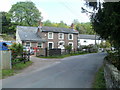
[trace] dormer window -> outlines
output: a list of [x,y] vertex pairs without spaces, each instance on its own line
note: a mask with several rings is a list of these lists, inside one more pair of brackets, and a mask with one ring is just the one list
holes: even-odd
[[69,40],[73,40],[73,34],[68,34],[68,38]]
[[48,32],[48,39],[53,39],[53,32]]

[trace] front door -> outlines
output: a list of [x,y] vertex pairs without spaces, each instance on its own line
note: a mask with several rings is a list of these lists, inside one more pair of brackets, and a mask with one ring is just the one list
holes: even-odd
[[49,49],[52,49],[53,45],[52,43],[49,43]]

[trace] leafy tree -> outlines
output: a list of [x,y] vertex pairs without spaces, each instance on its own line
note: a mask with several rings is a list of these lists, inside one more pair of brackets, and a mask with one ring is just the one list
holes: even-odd
[[117,49],[115,53],[108,53],[108,57],[107,55],[106,60],[107,60],[113,64],[120,70],[120,29],[119,31],[120,27],[120,9],[119,11],[120,7],[120,2],[105,2],[108,0],[104,0],[104,2],[103,3],[97,2],[98,1],[96,0],[97,1],[95,2],[87,2],[87,4],[88,6],[93,8],[93,12],[89,12],[89,11],[82,8],[83,12],[90,13],[91,13],[91,19],[92,25],[95,31],[103,38],[110,41],[116,48]]
[[16,4],[12,5],[12,7],[9,12],[10,16],[11,14],[11,18],[12,22],[14,22],[18,24],[19,25],[35,26],[39,25],[38,24],[38,21],[41,17],[41,13],[39,11],[36,7],[34,3],[30,1],[25,1],[27,2],[17,2]]
[[110,48],[111,46],[111,44],[107,41],[105,42],[100,43],[100,48]]
[[76,18],[73,22],[74,26],[75,24],[75,29],[79,31],[80,34],[95,34],[94,29],[93,31],[92,24],[90,22],[84,23],[80,23]]
[[58,23],[57,27],[68,28],[67,24],[62,21],[59,22],[61,23]]
[[43,25],[46,26],[52,26],[52,22],[49,20],[47,20],[43,22]]
[[88,13],[91,13],[91,19],[92,25],[95,31],[103,38],[111,41],[118,49],[119,51],[120,47],[119,48],[120,44],[120,23],[119,25],[120,21],[120,12],[119,10],[120,6],[120,2],[105,2],[107,0],[104,0],[104,2],[105,3],[96,2],[98,1],[94,2],[87,2],[87,4],[88,6],[93,8],[93,12],[90,12],[84,9],[82,10]]
[[43,26],[48,26],[55,27],[68,28],[70,27],[66,25],[68,24],[66,24],[62,21],[59,22],[61,23],[56,23],[52,22],[49,20],[43,22]]
[[1,30],[3,30],[0,32],[5,33],[9,33],[10,29],[9,28],[11,25],[11,21],[7,12],[0,12],[1,18],[2,22],[1,20],[2,26]]

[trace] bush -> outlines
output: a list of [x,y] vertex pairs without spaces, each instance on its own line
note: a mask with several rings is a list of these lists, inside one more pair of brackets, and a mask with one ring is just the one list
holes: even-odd
[[10,49],[12,52],[12,59],[16,59],[17,56],[21,56],[23,52],[23,47],[20,43],[18,44],[14,43],[10,48]]
[[117,52],[108,51],[108,54],[105,58],[105,59],[116,67],[117,67],[118,70],[120,70],[120,57],[119,52],[115,51]]
[[72,46],[70,45],[66,46],[65,45],[65,49],[68,51],[69,55],[72,50]]
[[85,51],[90,53],[94,53],[98,52],[97,46],[96,48],[95,45],[89,45],[87,46],[81,46],[82,50],[85,49]]

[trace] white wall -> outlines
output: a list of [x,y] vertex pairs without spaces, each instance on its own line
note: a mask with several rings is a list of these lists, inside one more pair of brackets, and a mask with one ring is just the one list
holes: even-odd
[[[81,45],[87,45],[91,44],[95,45],[95,40],[87,39],[79,39],[78,44]],[[101,40],[96,40],[96,43],[99,44],[101,43]],[[87,42],[84,42],[85,41]]]
[[18,43],[22,44],[22,42],[19,36],[18,31],[16,31],[16,43]]

